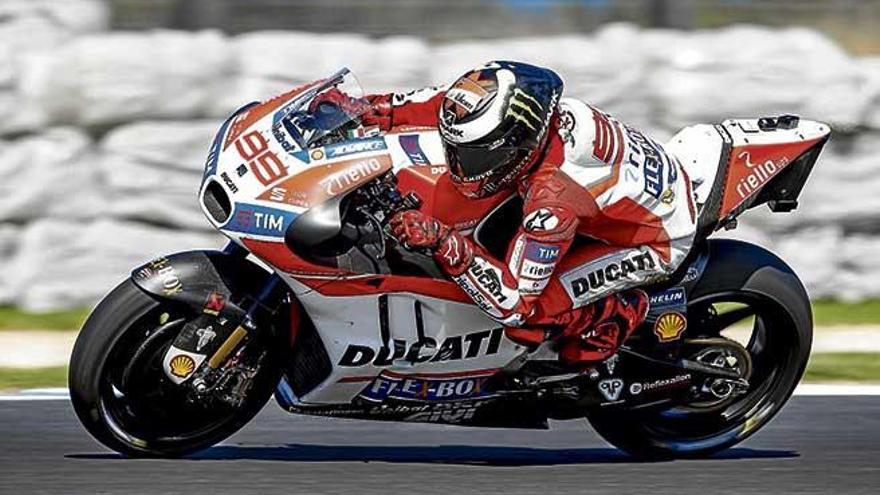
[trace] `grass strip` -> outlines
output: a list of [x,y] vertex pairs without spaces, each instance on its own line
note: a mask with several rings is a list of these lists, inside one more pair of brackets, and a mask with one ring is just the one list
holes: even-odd
[[78,309],[43,313],[31,313],[14,307],[2,306],[0,310],[0,330],[53,330],[66,331],[79,330],[91,310],[82,308]]
[[17,390],[33,388],[54,387],[63,387],[67,385],[67,366],[57,366],[59,367],[35,368],[0,368],[0,391]]
[[811,356],[805,375],[804,380],[812,382],[880,382],[880,353],[838,352],[831,353],[818,353]]
[[[41,313],[35,313],[8,306],[0,306],[0,330],[28,330],[32,329],[47,330],[79,330],[91,310],[84,308],[70,310]],[[856,303],[846,303],[834,301],[813,301],[814,321],[816,326],[843,325],[866,325],[875,324],[880,325],[880,300],[872,300]]]
[[859,325],[880,324],[880,300],[871,300],[855,303],[845,303],[834,301],[816,301],[812,302],[814,317],[814,322],[816,326],[830,325]]

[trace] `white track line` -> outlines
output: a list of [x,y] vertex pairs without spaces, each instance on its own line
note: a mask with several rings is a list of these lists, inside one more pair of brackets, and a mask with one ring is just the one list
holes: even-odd
[[806,396],[880,396],[880,385],[875,384],[871,385],[865,384],[811,384],[800,384],[795,391],[793,395]]
[[[880,384],[811,384],[800,384],[794,392],[795,396],[880,396]],[[68,390],[64,388],[47,388],[45,389],[34,389],[24,390],[19,393],[0,395],[0,401],[36,401],[69,400]]]

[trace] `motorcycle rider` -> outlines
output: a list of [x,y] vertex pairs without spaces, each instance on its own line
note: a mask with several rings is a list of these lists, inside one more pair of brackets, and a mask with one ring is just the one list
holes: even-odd
[[666,277],[682,263],[693,243],[696,216],[690,180],[678,161],[658,143],[603,112],[577,99],[562,99],[563,81],[551,70],[518,62],[496,61],[462,75],[449,89],[428,88],[405,94],[394,93],[367,96],[372,106],[363,122],[386,130],[400,125],[437,126],[443,139],[450,177],[461,194],[461,202],[516,191],[523,199],[523,221],[507,250],[506,260],[496,259],[467,236],[417,209],[398,213],[390,222],[393,233],[405,248],[428,250],[442,268],[487,314],[504,325],[509,339],[534,348],[549,339],[555,342],[563,362],[578,369],[587,368],[612,356],[625,339],[645,318],[648,307],[647,295],[634,287]]

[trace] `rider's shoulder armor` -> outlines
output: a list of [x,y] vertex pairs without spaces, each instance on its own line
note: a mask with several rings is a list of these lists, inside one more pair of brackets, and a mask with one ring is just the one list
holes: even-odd
[[[581,186],[585,187],[608,180],[612,176],[614,156],[606,157],[608,151],[616,151],[614,146],[620,146],[622,142],[615,133],[614,126],[607,125],[610,117],[580,100],[569,98],[565,98],[560,101],[560,111],[559,134],[564,146],[564,161],[560,169]],[[596,135],[600,124],[603,135]],[[601,138],[602,142],[596,142]]]

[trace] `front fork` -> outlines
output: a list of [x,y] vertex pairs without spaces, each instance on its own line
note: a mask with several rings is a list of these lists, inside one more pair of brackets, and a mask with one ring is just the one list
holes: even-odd
[[[235,396],[242,396],[246,388],[247,375],[254,375],[265,352],[249,366],[241,362],[243,344],[250,338],[256,337],[255,333],[263,326],[270,325],[265,316],[273,316],[278,309],[277,300],[277,291],[283,282],[279,275],[271,272],[256,294],[242,296],[218,292],[209,296],[201,314],[186,324],[166,354],[166,374],[174,383],[182,384],[188,381],[195,392],[200,395],[212,393],[221,388],[230,388],[243,391],[235,394],[223,393],[231,401],[236,401]],[[234,242],[229,242],[222,250],[223,254],[243,262],[249,252]],[[189,375],[186,368],[175,368],[175,362],[183,354],[196,362]],[[236,296],[240,297],[236,300],[230,300]]]

